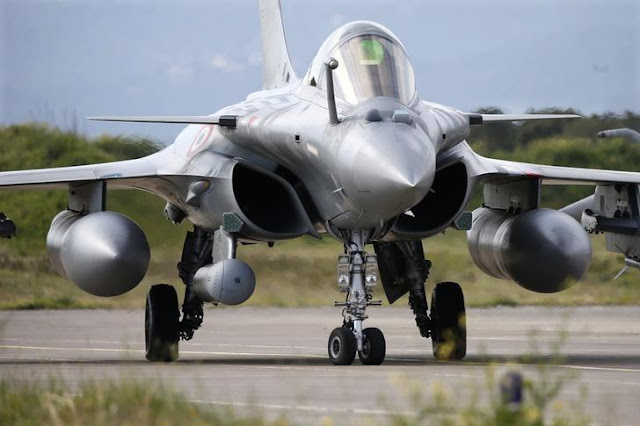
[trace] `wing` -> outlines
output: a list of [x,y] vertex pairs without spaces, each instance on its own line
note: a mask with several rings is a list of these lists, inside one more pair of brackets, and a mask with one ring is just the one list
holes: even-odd
[[503,160],[484,157],[474,152],[467,143],[463,142],[437,157],[438,169],[442,169],[456,163],[464,162],[470,176],[481,183],[502,182],[506,183],[517,180],[528,179],[540,179],[544,184],[559,185],[586,185],[609,184],[640,184],[640,173],[633,172],[554,166]]
[[29,187],[50,189],[61,188],[67,188],[70,183],[78,182],[111,181],[121,187],[135,187],[138,181],[158,176],[158,172],[154,163],[146,158],[108,163],[66,167],[38,169],[15,171],[0,172],[0,187]]
[[237,116],[231,115],[224,115],[220,116],[137,116],[99,116],[87,117],[88,120],[95,121],[122,122],[154,123],[175,124],[193,124],[214,125],[218,125],[222,127],[226,127],[235,128],[237,123]]
[[527,178],[541,179],[544,184],[563,185],[621,184],[640,184],[640,173],[632,172],[552,166],[518,162],[493,159],[480,156],[476,154],[482,169],[478,174],[485,180],[507,180]]
[[[140,188],[139,181],[160,177],[156,164],[151,160],[155,155],[139,159],[80,166],[0,172],[0,187],[24,187],[55,188],[66,188],[68,184],[75,182],[109,181],[114,187],[135,188]],[[98,121],[131,122],[160,123],[194,124],[215,125],[223,127],[235,128],[237,123],[237,116],[231,115],[212,116],[102,116],[88,117],[89,120]]]
[[[465,143],[460,146],[460,152],[455,153],[444,161],[448,162],[458,155],[474,158],[473,165],[475,175],[483,180],[510,180],[526,178],[539,179],[546,184],[566,185],[577,184],[591,185],[596,184],[640,184],[640,173],[619,171],[552,166],[510,161],[487,158],[478,155]],[[520,121],[530,121],[556,119],[574,119],[582,117],[575,114],[483,114],[467,113],[470,125],[479,125],[487,123],[494,123]]]

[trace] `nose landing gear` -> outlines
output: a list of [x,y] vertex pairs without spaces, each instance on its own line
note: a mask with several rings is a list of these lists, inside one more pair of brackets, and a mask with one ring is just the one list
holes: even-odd
[[386,343],[382,332],[376,328],[368,328],[363,330],[363,322],[367,317],[365,311],[368,306],[380,306],[382,301],[372,301],[372,293],[377,280],[377,265],[376,256],[363,252],[368,236],[367,232],[361,231],[352,231],[345,243],[345,256],[340,256],[338,266],[338,284],[341,291],[347,293],[346,302],[335,302],[334,306],[344,307],[343,314],[344,320],[342,326],[333,330],[328,341],[328,352],[331,362],[335,365],[349,365],[354,361],[356,350],[362,363],[366,365],[377,365],[383,362],[386,351]]

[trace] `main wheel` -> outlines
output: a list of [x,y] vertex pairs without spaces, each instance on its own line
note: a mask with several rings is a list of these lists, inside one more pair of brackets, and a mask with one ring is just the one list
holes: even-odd
[[443,282],[436,285],[432,293],[431,310],[431,319],[432,323],[431,332],[432,345],[435,358],[444,360],[461,359],[466,355],[466,318],[463,293],[459,285],[454,282]]
[[179,349],[178,343],[179,339],[178,329],[179,325],[179,312],[177,295],[173,286],[163,284],[159,284],[151,287],[146,299],[145,324],[146,358],[150,361],[172,362],[178,359]]
[[356,340],[352,331],[346,327],[340,327],[333,330],[328,341],[328,352],[331,362],[335,365],[348,365],[352,364],[355,358],[356,348]]
[[386,342],[383,333],[377,328],[367,328],[363,330],[363,350],[358,352],[358,355],[363,365],[380,365],[384,360],[386,352]]

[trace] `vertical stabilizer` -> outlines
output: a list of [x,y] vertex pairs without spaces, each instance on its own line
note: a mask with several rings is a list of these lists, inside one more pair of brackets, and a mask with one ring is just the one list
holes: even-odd
[[297,80],[296,76],[291,63],[286,43],[282,18],[281,7],[280,0],[259,0],[261,24],[263,53],[263,89],[272,89],[280,87]]

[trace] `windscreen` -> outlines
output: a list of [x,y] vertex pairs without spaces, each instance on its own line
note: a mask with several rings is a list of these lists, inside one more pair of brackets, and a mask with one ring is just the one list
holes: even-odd
[[378,96],[386,96],[396,98],[407,105],[413,98],[415,93],[415,79],[412,66],[404,50],[399,44],[384,37],[376,35],[360,35],[352,38],[334,50],[330,55],[340,63],[338,67],[334,72],[334,81],[336,96],[352,104],[357,104],[365,100]]

